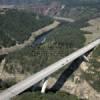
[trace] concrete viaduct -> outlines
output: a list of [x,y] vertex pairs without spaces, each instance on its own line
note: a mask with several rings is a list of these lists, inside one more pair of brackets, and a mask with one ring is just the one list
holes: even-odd
[[48,82],[47,77],[49,77],[49,76],[63,67],[67,64],[71,63],[73,61],[82,56],[86,59],[88,60],[86,56],[84,56],[86,53],[90,51],[96,47],[100,44],[100,39],[98,39],[94,41],[86,46],[84,46],[84,47],[80,49],[65,57],[51,65],[43,69],[35,74],[24,80],[5,90],[0,93],[0,100],[9,100],[13,97],[21,93],[37,83],[43,80],[45,80],[43,85],[42,88],[41,92],[44,93],[45,93],[45,90]]

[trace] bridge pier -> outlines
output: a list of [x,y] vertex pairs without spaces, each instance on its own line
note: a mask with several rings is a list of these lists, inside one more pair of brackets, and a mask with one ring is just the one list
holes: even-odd
[[83,55],[84,60],[87,62],[89,62],[89,60],[87,56],[85,55]]
[[46,90],[48,83],[48,78],[45,78],[43,81],[42,90],[41,88],[41,93],[44,94]]

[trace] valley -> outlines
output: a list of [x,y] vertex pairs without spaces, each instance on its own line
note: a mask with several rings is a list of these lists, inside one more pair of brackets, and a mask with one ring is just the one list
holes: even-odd
[[[28,9],[19,9],[13,9],[7,10],[5,14],[0,14],[0,54],[2,54],[6,52],[6,55],[0,56],[0,89],[1,91],[32,75],[41,70],[47,66],[51,64],[68,55],[100,37],[100,19],[99,0],[88,1],[78,0],[79,1],[62,0],[62,2],[57,1],[57,5],[60,4],[60,5],[57,9],[57,13],[53,13],[55,12],[54,10],[49,12],[49,10],[47,16],[46,14],[45,16],[43,11],[42,6],[46,5],[55,9],[56,7],[54,2],[44,0],[39,2],[40,3],[42,2],[43,5],[39,7],[39,6],[36,8],[40,8],[42,9],[40,13],[37,13],[41,10],[39,9],[38,10],[34,8],[37,12],[32,12],[32,10]],[[67,65],[59,71],[58,71],[49,77],[49,82],[48,86],[47,93],[45,94],[41,94],[40,91],[41,85],[41,81],[37,86],[37,88],[31,88],[17,97],[13,98],[13,100],[28,100],[28,99],[32,100],[33,98],[36,100],[52,100],[50,99],[57,100],[66,100],[67,97],[68,99],[69,100],[85,100],[83,99],[90,100],[99,100],[100,98],[100,46],[98,46],[89,56],[89,62],[83,61],[78,65],[78,69],[76,70],[68,77],[67,73],[69,73],[73,70],[69,68],[72,64],[71,65]],[[53,86],[63,73],[64,73],[63,77],[65,81],[66,82],[62,84],[62,81],[58,82],[57,85],[58,87],[62,85],[62,86],[57,92],[49,91],[48,88],[49,89]],[[72,22],[64,21],[59,21],[56,19],[54,20],[52,16],[55,16],[61,18],[67,18]],[[31,1],[29,2],[24,3],[24,7],[27,8],[25,5],[32,3],[34,1],[29,0]],[[59,9],[59,7],[63,7],[63,9]],[[17,6],[19,6],[18,2],[17,1]],[[37,43],[38,41],[39,39],[39,43]],[[34,43],[36,43],[35,45],[34,47]]]

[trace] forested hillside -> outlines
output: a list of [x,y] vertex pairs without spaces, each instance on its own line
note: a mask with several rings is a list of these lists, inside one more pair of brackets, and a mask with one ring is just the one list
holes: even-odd
[[38,20],[37,17],[34,13],[31,13],[23,11],[12,10],[8,10],[5,14],[2,15],[1,13],[0,18],[0,47],[5,46],[3,47],[8,47],[12,45],[15,45],[16,43],[20,43],[18,44],[22,43],[30,37],[31,33],[32,32],[36,31],[36,30],[45,26],[53,22],[53,20],[48,17],[39,16],[41,17]]
[[[78,24],[76,24],[76,27],[73,25],[74,23],[71,24],[68,23],[64,24],[54,30],[50,32],[49,33],[46,38],[46,42],[40,45],[37,45],[35,48],[31,47],[26,47],[26,48],[19,51],[13,53],[7,56],[7,64],[5,66],[5,70],[6,68],[7,72],[12,73],[14,72],[25,73],[25,72],[34,73],[42,69],[48,65],[49,65],[62,58],[66,56],[72,52],[80,48],[85,45],[84,44],[85,40],[84,35],[86,32],[82,32],[78,26]],[[20,65],[20,68],[16,66],[19,65]]]
[[61,92],[63,93],[59,92],[58,92],[54,94],[55,93],[50,93],[43,95],[39,92],[29,93],[31,92],[27,93],[26,93],[21,96],[18,97],[13,100],[33,100],[34,97],[34,100],[52,100],[50,99],[55,100],[80,100],[75,96],[70,95],[66,93]]

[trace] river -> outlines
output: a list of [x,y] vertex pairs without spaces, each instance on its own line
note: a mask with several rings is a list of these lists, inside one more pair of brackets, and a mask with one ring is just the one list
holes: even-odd
[[43,34],[42,35],[37,37],[35,41],[33,42],[32,46],[33,48],[37,46],[38,45],[42,44],[46,42],[46,37],[48,36],[49,32],[47,32]]

